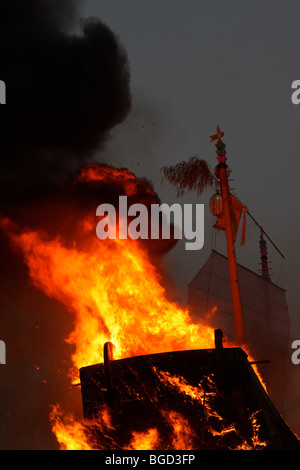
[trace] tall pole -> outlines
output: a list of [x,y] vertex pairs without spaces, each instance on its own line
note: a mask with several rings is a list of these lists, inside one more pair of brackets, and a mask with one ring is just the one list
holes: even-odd
[[224,134],[218,129],[218,134],[211,137],[211,141],[218,139],[216,144],[218,165],[216,166],[215,173],[219,181],[224,213],[225,229],[226,235],[228,259],[230,279],[232,303],[236,341],[239,345],[245,343],[245,336],[243,315],[242,304],[241,300],[239,279],[238,275],[236,257],[234,239],[232,227],[232,212],[231,199],[228,180],[228,170],[225,146],[221,139]]
[[265,279],[269,281],[271,281],[269,273],[268,262],[267,250],[267,246],[266,242],[263,237],[263,231],[261,228],[261,234],[259,243],[260,247],[261,260],[262,270],[261,276]]

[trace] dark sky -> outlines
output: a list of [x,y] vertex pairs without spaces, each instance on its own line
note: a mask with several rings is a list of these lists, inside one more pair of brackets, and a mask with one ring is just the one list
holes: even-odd
[[[10,70],[11,76],[0,76],[8,84],[7,101],[11,95],[10,77],[25,77],[28,84],[34,84],[30,70],[31,59],[46,77],[63,68],[67,85],[68,75],[79,78],[68,95],[69,104],[74,90],[78,91],[71,114],[49,95],[45,102],[49,121],[39,119],[39,113],[43,113],[36,87],[32,87],[35,108],[18,119],[11,114],[10,121],[1,121],[12,132],[11,122],[18,124],[13,132],[23,131],[23,148],[9,146],[16,141],[0,130],[1,148],[1,204],[8,202],[16,181],[25,191],[40,179],[41,187],[34,187],[34,195],[45,188],[46,176],[62,177],[81,163],[93,160],[127,167],[139,177],[148,177],[163,203],[205,203],[205,244],[201,251],[185,251],[183,240],[165,257],[165,268],[174,281],[179,299],[185,303],[188,285],[214,248],[226,254],[224,233],[214,237],[208,203],[212,193],[208,191],[198,198],[190,192],[180,200],[172,187],[162,181],[161,168],[196,155],[207,160],[212,169],[217,163],[215,149],[209,138],[219,124],[225,135],[228,163],[232,170],[232,188],[286,257],[284,261],[268,242],[268,252],[274,282],[285,289],[290,312],[292,338],[300,339],[299,295],[300,231],[299,149],[300,107],[291,103],[292,82],[300,78],[300,54],[299,2],[270,0],[246,2],[236,0],[201,2],[197,0],[91,0],[81,1],[35,0],[30,4],[57,6],[36,16],[42,19],[37,32],[34,16],[26,14],[25,1],[9,0],[2,5],[23,5],[23,11],[16,9],[9,22],[1,25],[0,45],[3,46],[3,33],[13,32],[18,41],[10,40],[10,48],[19,54],[15,58],[1,49],[0,73]],[[56,447],[52,436],[41,430],[41,419],[47,420],[49,403],[61,397],[66,386],[65,374],[68,348],[57,341],[56,333],[63,338],[71,325],[61,312],[62,306],[51,300],[51,308],[43,295],[23,285],[28,274],[4,255],[5,276],[1,288],[1,300],[6,299],[5,316],[0,336],[8,345],[8,364],[1,367],[1,391],[5,410],[1,411],[0,439],[4,448]],[[93,76],[98,79],[103,70],[92,65],[102,41],[108,41],[114,59],[111,70],[119,70],[119,80],[103,79],[110,92],[95,96]],[[258,273],[260,230],[247,218],[246,246],[240,247],[237,235],[237,261]],[[105,23],[90,22],[80,42],[60,34],[61,27],[82,34],[82,25],[76,23],[76,5],[82,6],[78,17],[95,17]],[[22,41],[30,52],[30,60],[16,47],[22,34],[34,42]],[[109,30],[116,34],[126,54],[119,54]],[[41,60],[39,45],[33,33],[40,37],[48,44]],[[41,126],[38,145],[29,123]],[[6,293],[6,285],[18,288],[18,298],[14,292]],[[60,133],[61,123],[66,125],[66,133]],[[19,397],[21,392],[25,398],[23,407]],[[24,110],[30,101],[24,98]],[[39,369],[33,368],[33,361],[39,364]],[[43,155],[36,163],[35,155]],[[130,77],[126,67],[127,54]]]

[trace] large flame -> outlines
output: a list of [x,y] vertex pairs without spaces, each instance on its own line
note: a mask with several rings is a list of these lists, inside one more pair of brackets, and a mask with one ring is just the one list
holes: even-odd
[[[79,368],[103,361],[103,345],[110,340],[115,346],[114,355],[116,359],[145,354],[188,349],[214,348],[214,329],[191,321],[188,309],[168,300],[158,271],[152,263],[147,251],[135,240],[99,240],[95,233],[95,218],[89,214],[78,221],[76,238],[83,236],[84,244],[76,243],[71,246],[60,236],[53,237],[41,230],[21,230],[11,224],[10,220],[3,220],[2,225],[15,245],[21,249],[28,268],[30,277],[35,285],[49,296],[62,302],[74,317],[74,328],[66,339],[74,348],[70,376],[73,383],[79,382]],[[90,449],[89,435],[83,424],[79,423],[71,417],[65,416],[58,406],[54,406],[50,417],[53,431],[62,449]],[[137,186],[136,177],[127,171],[119,171],[113,175],[108,167],[100,173],[93,165],[78,175],[77,183],[118,180],[126,187],[127,195],[135,194]],[[162,410],[162,414],[173,428],[173,448],[191,448],[192,434],[184,417],[175,412]],[[133,433],[128,449],[155,449],[159,439],[158,430],[150,428],[145,433]],[[110,427],[109,412],[105,408],[97,425],[105,429]],[[198,391],[181,382],[181,392],[200,400]],[[161,376],[161,380],[170,382],[170,386],[178,387],[179,379]],[[150,189],[145,192],[152,197],[154,192]]]
[[[193,323],[186,308],[167,300],[164,289],[160,283],[158,272],[151,263],[147,254],[136,242],[129,240],[111,240],[101,241],[95,238],[87,250],[65,247],[60,237],[52,240],[44,238],[42,234],[32,231],[10,235],[16,245],[22,249],[29,271],[30,276],[36,286],[41,289],[49,296],[57,299],[66,305],[75,318],[75,327],[67,339],[75,348],[72,358],[73,366],[70,372],[73,382],[78,382],[78,372],[79,368],[103,361],[103,344],[108,341],[115,345],[114,355],[116,359],[138,355],[184,349],[209,348],[214,346],[214,330],[209,327]],[[89,448],[88,440],[85,436],[83,426],[71,418],[62,417],[62,413],[55,408],[52,413],[53,429],[62,448],[68,449]],[[150,430],[146,435],[135,434],[129,448],[144,448],[156,442],[156,430]],[[180,418],[170,414],[169,419],[176,425],[177,435],[188,434],[184,422],[180,424]]]
[[49,296],[57,299],[66,305],[75,316],[75,328],[66,340],[76,347],[72,358],[74,367],[72,373],[74,380],[78,379],[78,369],[84,366],[101,362],[104,342],[111,341],[115,347],[114,355],[115,359],[150,353],[188,349],[213,347],[214,333],[212,328],[192,323],[187,309],[167,300],[156,269],[150,262],[146,253],[132,240],[112,240],[100,241],[96,239],[90,246],[88,251],[66,248],[60,239],[46,240],[37,232],[26,232],[13,236],[13,240],[23,251],[32,281]]

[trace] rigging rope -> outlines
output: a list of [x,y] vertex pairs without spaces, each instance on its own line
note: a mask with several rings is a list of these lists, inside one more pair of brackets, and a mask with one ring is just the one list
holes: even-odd
[[241,202],[233,190],[230,190],[230,191],[235,198],[243,205],[245,211],[251,218],[254,222],[260,229],[263,234],[267,237],[270,242],[274,247],[283,259],[285,259],[285,257],[279,249],[271,239],[268,235],[263,229],[261,225],[257,222],[250,212],[248,208]]

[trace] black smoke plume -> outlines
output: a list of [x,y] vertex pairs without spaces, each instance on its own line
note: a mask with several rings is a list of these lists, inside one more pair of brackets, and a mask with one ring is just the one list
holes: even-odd
[[118,38],[103,22],[93,19],[79,20],[79,2],[68,0],[2,0],[0,8],[0,79],[6,83],[6,105],[0,107],[0,144],[1,166],[0,176],[1,192],[0,210],[8,209],[13,202],[19,204],[25,200],[38,197],[45,188],[65,179],[70,172],[86,162],[97,148],[104,146],[111,129],[125,119],[131,107],[130,74],[127,55]]

